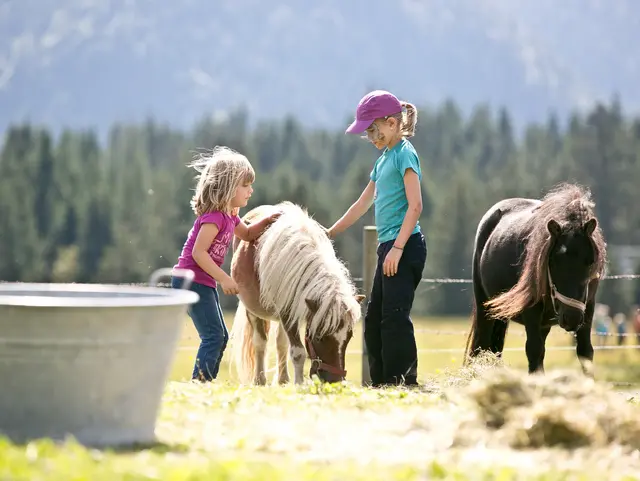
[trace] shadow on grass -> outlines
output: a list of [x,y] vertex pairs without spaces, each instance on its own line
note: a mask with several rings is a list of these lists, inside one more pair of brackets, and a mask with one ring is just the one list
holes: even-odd
[[68,436],[63,439],[50,438],[46,437],[23,439],[17,440],[5,435],[0,434],[0,445],[9,444],[18,449],[27,449],[34,444],[41,446],[48,445],[58,447],[72,446],[83,448],[87,450],[95,450],[107,453],[120,454],[134,454],[145,451],[149,451],[161,455],[170,453],[177,454],[184,454],[191,451],[192,447],[188,445],[180,443],[167,443],[158,440],[144,443],[108,444],[102,444],[82,443],[72,436]]

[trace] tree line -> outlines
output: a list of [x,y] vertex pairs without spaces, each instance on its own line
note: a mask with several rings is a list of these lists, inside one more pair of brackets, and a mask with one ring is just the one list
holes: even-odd
[[[152,119],[137,125],[117,124],[113,126],[102,144],[94,130],[65,130],[55,137],[47,127],[25,124],[12,125],[5,133],[0,156],[0,281],[145,283],[154,269],[174,265],[194,217],[189,206],[196,172],[185,167],[196,153],[223,144],[248,155],[258,175],[249,207],[288,200],[305,206],[320,223],[329,227],[361,193],[378,152],[364,140],[343,134],[344,129],[329,130],[306,128],[293,116],[260,122],[250,128],[248,113],[240,108],[224,119],[204,118],[189,131],[179,131]],[[539,197],[559,181],[574,181],[590,187],[596,202],[596,210],[609,246],[640,245],[640,211],[637,207],[640,182],[640,119],[624,115],[619,101],[614,98],[609,104],[598,104],[585,114],[574,113],[563,123],[552,114],[545,123],[529,123],[518,137],[508,111],[479,105],[466,118],[452,99],[434,107],[419,107],[418,130],[412,140],[420,156],[423,170],[422,190],[424,207],[420,221],[427,238],[428,254],[425,277],[469,278],[473,238],[480,217],[493,202],[508,196]],[[426,285],[418,291],[414,309],[416,314],[467,315],[470,307],[470,284]],[[353,227],[335,240],[336,249],[356,278],[362,273],[362,227],[373,222],[373,209]],[[614,310],[627,310],[640,294],[640,283],[626,280],[603,281],[599,297]],[[609,273],[618,273],[615,249],[611,247]],[[236,300],[222,295],[224,307],[233,308]]]

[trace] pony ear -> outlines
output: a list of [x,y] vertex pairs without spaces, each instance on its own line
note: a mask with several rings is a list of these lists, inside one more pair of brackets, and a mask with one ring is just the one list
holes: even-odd
[[591,236],[595,230],[597,226],[597,222],[596,218],[591,218],[590,220],[586,222],[584,226],[584,230],[587,236]]
[[547,229],[552,236],[552,237],[556,238],[560,236],[562,230],[558,222],[553,219],[550,219],[547,224]]
[[366,297],[366,296],[361,294],[357,294],[355,297],[356,301],[359,303],[361,303]]
[[310,298],[305,298],[305,302],[310,311],[314,313],[317,312],[318,308],[319,308],[319,304],[317,300],[309,299]]

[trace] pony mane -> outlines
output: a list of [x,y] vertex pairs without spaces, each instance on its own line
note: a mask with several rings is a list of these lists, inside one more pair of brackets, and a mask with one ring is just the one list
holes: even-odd
[[[260,282],[260,300],[263,305],[277,312],[283,323],[300,326],[306,319],[310,336],[315,338],[336,332],[341,326],[341,320],[347,313],[354,323],[360,318],[361,308],[356,298],[356,289],[346,267],[336,255],[331,241],[327,236],[324,229],[300,207],[290,202],[283,202],[275,206],[284,212],[261,236],[256,244],[255,268]],[[319,307],[310,320],[307,299],[315,303]]]
[[[547,193],[538,207],[534,211],[530,223],[534,226],[526,239],[526,246],[523,254],[522,271],[518,281],[511,289],[484,303],[489,313],[492,317],[510,320],[521,313],[525,308],[544,300],[549,292],[549,286],[547,274],[551,244],[551,236],[547,229],[547,222],[552,219],[557,221],[564,232],[577,230],[583,228],[586,222],[595,217],[593,204],[590,191],[586,188],[575,184],[561,183]],[[606,260],[606,246],[599,223],[591,237],[595,261],[590,272],[590,277],[594,278],[603,275]]]

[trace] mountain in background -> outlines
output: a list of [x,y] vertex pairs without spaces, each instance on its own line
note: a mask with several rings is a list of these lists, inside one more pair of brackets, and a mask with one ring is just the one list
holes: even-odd
[[608,101],[617,93],[627,113],[640,107],[640,3],[632,0],[375,0],[272,1],[254,0],[6,0],[0,4],[0,132],[12,123],[27,121],[45,124],[56,130],[66,126],[98,129],[102,136],[115,121],[139,122],[150,116],[179,128],[187,128],[203,116],[222,115],[238,107],[247,108],[251,121],[294,114],[304,125],[344,129],[360,97],[371,88],[385,88],[420,106],[436,106],[450,97],[468,114],[477,104],[487,102],[495,109],[506,105],[516,125],[535,120],[544,121],[552,110],[565,119],[570,110],[588,108],[597,100]]

